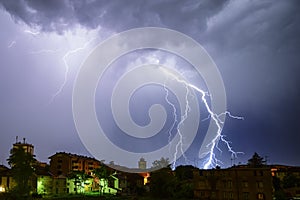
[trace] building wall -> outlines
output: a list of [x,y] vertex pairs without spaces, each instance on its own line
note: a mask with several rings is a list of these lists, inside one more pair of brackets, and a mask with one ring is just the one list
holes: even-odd
[[84,171],[86,174],[91,175],[92,171],[95,169],[100,167],[101,163],[97,160],[93,158],[77,155],[68,153],[60,152],[50,157],[50,171],[54,176],[63,175],[67,175],[73,171]]
[[227,200],[243,199],[247,200],[258,199],[272,200],[272,181],[271,172],[269,168],[262,168],[258,169],[250,168],[230,168],[228,169],[199,170],[194,170],[194,183],[195,187],[194,196],[198,198],[205,199],[229,199]]
[[46,195],[50,195],[52,194],[53,182],[52,176],[38,176],[37,179],[37,193],[40,194],[44,195],[48,196]]
[[7,176],[1,176],[0,179],[0,187],[1,187],[3,191],[1,192],[7,192],[11,190],[12,188],[16,186],[16,185],[13,179],[11,178],[13,177]]

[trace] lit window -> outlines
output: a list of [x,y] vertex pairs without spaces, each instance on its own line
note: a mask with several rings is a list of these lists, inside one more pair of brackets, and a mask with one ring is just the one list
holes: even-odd
[[264,194],[262,193],[258,193],[258,195],[257,196],[259,200],[263,200],[264,198]]

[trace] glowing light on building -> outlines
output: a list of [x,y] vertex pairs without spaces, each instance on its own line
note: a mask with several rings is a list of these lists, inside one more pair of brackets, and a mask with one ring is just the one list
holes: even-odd
[[5,188],[1,186],[0,187],[0,192],[5,192]]

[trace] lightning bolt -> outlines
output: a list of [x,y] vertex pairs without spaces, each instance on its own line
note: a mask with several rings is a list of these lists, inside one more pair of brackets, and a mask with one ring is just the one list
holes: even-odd
[[[180,150],[186,162],[188,160],[184,153],[183,148],[183,136],[180,130],[180,126],[184,124],[184,122],[187,118],[188,117],[188,113],[190,110],[189,102],[188,101],[189,89],[186,85],[186,92],[185,99],[187,103],[186,102],[185,107],[184,114],[180,117],[180,121],[177,120],[178,117],[176,112],[177,112],[176,106],[169,100],[169,92],[167,88],[166,87],[166,81],[164,85],[164,89],[166,92],[165,99],[168,104],[173,108],[173,114],[174,120],[168,132],[169,134],[169,141],[170,143],[172,132],[172,131],[175,127],[176,126],[176,130],[179,135],[179,141],[176,145],[175,149],[174,158],[172,164],[172,168],[175,169],[178,151],[179,150]],[[176,123],[178,123],[177,126],[176,125]]]
[[65,69],[63,82],[62,83],[58,89],[53,95],[50,101],[51,104],[57,96],[62,92],[67,82],[69,70],[70,67],[67,60],[68,60],[68,57],[85,49],[89,46],[91,42],[95,40],[98,37],[94,37],[88,41],[81,47],[75,48],[77,49],[70,50],[64,54],[64,56],[62,58],[64,65]]
[[166,93],[165,97],[165,101],[173,108],[173,115],[174,119],[172,124],[168,132],[169,133],[168,142],[170,142],[171,141],[172,131],[175,127],[176,123],[178,122],[177,117],[177,110],[175,106],[169,99],[169,91],[166,87],[166,81],[163,86]]
[[[214,166],[218,163],[222,163],[221,161],[217,159],[214,153],[214,150],[217,149],[222,152],[218,147],[219,141],[222,141],[226,146],[232,157],[237,157],[237,154],[243,152],[235,152],[230,144],[230,142],[226,140],[224,135],[220,134],[222,133],[222,126],[220,126],[224,123],[220,118],[221,116],[226,115],[236,119],[243,119],[243,117],[240,117],[234,116],[228,111],[218,114],[214,113],[209,106],[206,97],[210,95],[206,92],[194,85],[182,79],[181,79],[171,72],[165,68],[160,67],[159,69],[161,70],[170,77],[171,77],[178,82],[183,84],[184,85],[185,85],[187,91],[186,96],[186,102],[185,111],[183,116],[181,116],[181,119],[177,127],[177,130],[180,137],[180,141],[179,142],[176,146],[176,150],[174,154],[174,161],[176,161],[176,157],[178,152],[178,147],[180,146],[182,152],[183,152],[182,147],[183,143],[182,141],[183,137],[181,132],[180,131],[180,125],[182,125],[187,117],[190,109],[188,99],[188,95],[190,91],[189,89],[193,89],[199,93],[201,94],[201,99],[204,104],[206,109],[209,114],[209,117],[214,121],[216,126],[217,126],[217,134],[207,146],[210,150],[205,154],[208,155],[208,159],[204,165],[204,169],[208,169],[209,167]],[[166,95],[166,100],[173,108],[174,109],[175,105],[171,103],[168,99],[168,92]],[[176,110],[175,109],[172,115],[176,115]],[[175,164],[175,162],[173,162],[173,167]],[[166,88],[165,89],[167,92]]]
[[24,30],[24,33],[27,33],[35,36],[39,34],[41,33],[37,31],[35,32],[34,32],[30,30]]

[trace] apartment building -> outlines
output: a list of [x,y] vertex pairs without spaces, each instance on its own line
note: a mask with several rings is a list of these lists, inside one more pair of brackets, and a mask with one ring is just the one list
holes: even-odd
[[194,170],[194,196],[201,199],[236,200],[272,200],[272,179],[271,172],[270,168],[266,167],[260,168],[251,168],[247,166],[235,166],[235,167],[224,169],[198,170]]
[[102,163],[94,158],[63,152],[59,152],[49,157],[50,161],[50,172],[55,176],[63,175],[67,175],[71,173],[73,171],[84,171],[87,175],[91,175],[93,170],[100,167]]

